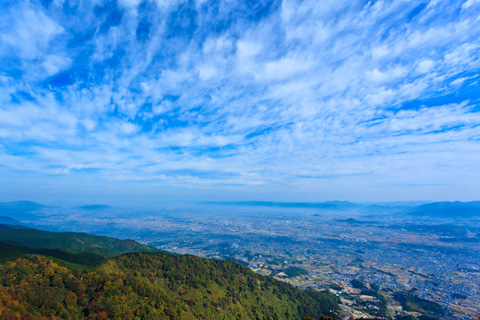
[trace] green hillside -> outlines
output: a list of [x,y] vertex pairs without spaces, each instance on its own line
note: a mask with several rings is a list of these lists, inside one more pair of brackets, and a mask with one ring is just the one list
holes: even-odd
[[[21,230],[17,238],[34,244],[39,236],[36,248],[0,242],[0,258],[4,258],[0,265],[0,319],[111,319],[301,319],[307,316],[318,318],[322,315],[336,316],[335,311],[339,310],[338,298],[327,292],[319,292],[311,290],[301,291],[290,285],[255,273],[241,264],[228,260],[213,260],[186,255],[182,256],[163,253],[130,253],[108,259],[76,248],[79,253],[67,252],[57,249],[38,247],[39,243],[51,244],[56,236],[36,230]],[[98,238],[102,247],[120,240],[81,234],[83,242],[91,248]],[[69,233],[58,233],[59,243],[66,244]],[[82,269],[76,268],[79,264],[97,266]],[[4,233],[12,230],[1,230],[2,238],[6,237]]]
[[435,302],[428,300],[407,293],[399,292],[392,295],[396,300],[400,302],[403,308],[408,311],[414,311],[423,313],[431,316],[435,316],[442,315],[444,311],[443,307],[439,304]]
[[108,257],[116,256],[130,252],[159,252],[156,248],[141,244],[133,240],[122,240],[104,236],[97,236],[84,233],[63,232],[59,233],[33,229],[15,228],[9,228],[0,231],[0,241],[2,242],[29,247],[47,249],[59,249],[71,253],[89,252],[99,254]]
[[42,255],[47,256],[50,258],[55,258],[65,262],[76,264],[81,266],[90,267],[98,265],[108,260],[103,256],[95,253],[87,252],[81,252],[75,254],[56,249],[52,249],[32,248],[21,246],[0,242],[0,261],[11,260],[15,258],[19,258],[25,255],[30,254]]
[[177,256],[160,253],[134,253],[111,259],[96,270],[86,273],[74,272],[53,262],[48,258],[37,256],[29,256],[0,264],[0,317],[15,319],[15,315],[25,315],[32,319],[38,319],[43,316],[67,319],[300,319],[308,315],[317,317],[323,314],[331,314],[330,310],[338,309],[337,298],[329,293],[310,291],[301,291],[287,284],[254,273],[246,267],[231,261],[218,261],[190,256]]

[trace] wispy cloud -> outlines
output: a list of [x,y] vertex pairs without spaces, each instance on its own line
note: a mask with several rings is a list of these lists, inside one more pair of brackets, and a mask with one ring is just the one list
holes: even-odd
[[148,189],[169,186],[178,190],[211,190],[210,198],[223,197],[221,192],[244,192],[245,197],[260,197],[317,200],[336,198],[359,200],[399,199],[473,198],[479,187],[480,131],[479,83],[480,59],[480,2],[471,0],[454,2],[434,1],[266,1],[262,2],[220,1],[128,1],[109,2],[97,1],[9,2],[0,6],[0,175],[17,178],[17,184],[23,186],[30,184],[29,173],[35,172],[36,181],[55,181],[61,177],[74,190],[76,184],[97,182],[107,187],[119,182],[143,185],[128,189],[140,193]]

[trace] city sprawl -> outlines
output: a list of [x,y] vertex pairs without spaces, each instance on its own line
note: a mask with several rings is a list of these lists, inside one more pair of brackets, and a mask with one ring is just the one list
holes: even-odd
[[418,217],[406,214],[397,207],[389,207],[380,213],[376,207],[342,209],[290,208],[253,205],[198,204],[194,207],[184,206],[168,206],[161,210],[147,211],[110,209],[97,211],[67,210],[46,211],[36,223],[46,226],[56,226],[66,230],[83,231],[123,238],[130,238],[176,254],[187,254],[217,259],[230,259],[248,266],[255,272],[288,282],[299,288],[328,289],[341,298],[342,308],[347,314],[356,318],[388,318],[405,314],[467,319],[480,312],[480,224],[478,220],[429,217]]

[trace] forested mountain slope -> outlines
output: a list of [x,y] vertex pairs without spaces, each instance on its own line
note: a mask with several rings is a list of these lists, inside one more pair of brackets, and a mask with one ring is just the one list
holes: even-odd
[[85,233],[63,232],[52,232],[34,229],[29,229],[18,226],[13,226],[3,225],[9,227],[2,230],[2,225],[0,225],[0,241],[22,246],[46,249],[58,249],[71,253],[90,252],[100,254],[106,257],[111,257],[130,252],[159,252],[156,248],[139,243],[133,240],[124,240],[103,236],[98,236]]
[[[337,298],[330,293],[299,290],[290,285],[255,273],[245,266],[229,260],[220,261],[190,256],[181,256],[164,253],[132,253],[107,259],[93,267],[61,259],[61,250],[22,247],[18,245],[2,244],[1,248],[4,253],[4,262],[0,263],[0,319],[99,319],[301,319],[306,316],[332,315],[339,308]],[[76,258],[76,254],[68,253],[67,258]],[[7,248],[12,253],[8,259]],[[51,258],[52,252],[58,255]],[[81,251],[83,255],[89,252]]]

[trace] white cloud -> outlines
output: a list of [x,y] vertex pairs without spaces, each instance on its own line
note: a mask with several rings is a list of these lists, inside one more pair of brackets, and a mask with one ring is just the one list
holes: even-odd
[[64,32],[64,29],[41,11],[37,10],[25,5],[8,13],[12,15],[3,23],[10,23],[7,30],[7,26],[3,26],[0,36],[1,41],[0,50],[0,55],[6,55],[10,56],[15,55],[25,59],[34,59],[42,55],[54,38]]
[[123,122],[125,123],[120,123],[119,126],[120,132],[127,135],[130,135],[137,132],[140,129],[135,125],[134,124],[127,122]]
[[430,60],[431,59],[426,59],[419,62],[417,68],[416,67],[416,72],[419,74],[424,74],[429,72],[433,69],[435,64],[434,61]]
[[84,126],[87,131],[92,131],[95,127],[97,125],[96,121],[95,121],[91,119],[85,119],[81,121],[83,126]]
[[262,44],[251,41],[245,40],[239,40],[236,44],[236,48],[237,48],[236,52],[238,61],[238,67],[240,71],[253,71],[255,61],[254,59],[262,50]]
[[462,77],[464,78],[459,78],[455,80],[450,83],[450,86],[457,86],[461,85],[468,79],[470,78],[468,77]]
[[407,71],[403,66],[397,66],[395,67],[384,71],[380,71],[376,68],[370,71],[367,71],[366,76],[368,79],[374,82],[381,84],[391,82],[396,80],[406,75]]
[[284,57],[274,61],[268,62],[264,64],[264,69],[257,76],[258,78],[268,80],[283,80],[291,77],[299,73],[306,72],[312,67],[312,63],[305,59],[300,59],[292,57]]
[[208,80],[214,77],[218,74],[218,69],[217,71],[216,67],[211,64],[206,64],[198,67],[199,77],[202,81]]
[[468,9],[473,6],[476,5],[480,4],[480,0],[469,0],[465,1],[462,5],[462,9],[464,10]]
[[67,57],[60,56],[54,55],[49,55],[44,58],[42,65],[45,71],[45,77],[51,76],[67,68],[71,65],[71,61],[72,60]]
[[385,45],[382,45],[378,47],[374,47],[372,50],[372,57],[375,59],[380,59],[385,57],[389,54],[391,50]]
[[[164,186],[211,188],[231,184],[250,190],[303,190],[332,187],[339,194],[357,184],[372,192],[383,186],[406,181],[408,176],[412,182],[438,181],[449,177],[437,174],[441,169],[452,172],[449,184],[473,186],[480,176],[474,174],[475,158],[480,152],[472,137],[480,135],[476,101],[443,103],[440,96],[461,91],[480,69],[478,40],[480,28],[474,16],[479,8],[470,1],[460,3],[432,2],[416,19],[406,20],[416,4],[400,1],[366,3],[353,1],[283,1],[281,6],[258,21],[236,15],[243,3],[223,1],[216,10],[204,10],[210,3],[197,3],[189,9],[198,11],[191,17],[183,10],[181,20],[171,19],[183,2],[161,1],[144,11],[137,1],[122,1],[121,24],[105,27],[106,16],[95,16],[87,3],[74,18],[58,11],[19,5],[8,11],[12,27],[0,31],[3,42],[0,53],[18,67],[20,76],[6,67],[0,71],[0,121],[1,165],[16,173],[28,165],[38,173],[74,176],[76,171],[96,169],[84,174],[103,180],[154,182]],[[65,86],[41,82],[46,78],[69,68],[76,82]],[[136,30],[142,18],[151,23],[146,41],[136,40]],[[460,165],[448,154],[451,149],[464,160]],[[27,16],[31,18],[27,24],[17,22]],[[71,47],[77,37],[86,39]],[[460,6],[469,10],[458,14]],[[191,20],[199,25],[190,28]],[[47,28],[33,28],[41,24]]]

